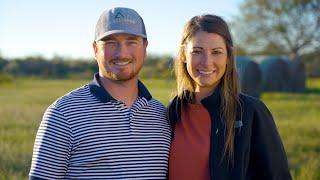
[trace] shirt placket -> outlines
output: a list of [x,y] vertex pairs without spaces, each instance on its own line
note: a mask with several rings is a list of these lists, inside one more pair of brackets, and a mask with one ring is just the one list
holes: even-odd
[[138,97],[130,109],[130,129],[133,134],[137,128],[136,121],[138,121],[135,117],[135,116],[139,111],[140,110],[145,106],[147,105],[148,101],[144,98],[142,98]]
[[138,97],[133,104],[131,108],[128,108],[127,105],[122,102],[118,101],[114,101],[114,103],[113,103],[115,106],[120,112],[120,113],[124,113],[124,114],[128,121],[128,125],[129,131],[130,133],[134,132],[136,126],[135,124],[135,120],[134,115],[142,108],[148,104],[148,101],[144,98],[142,98]]

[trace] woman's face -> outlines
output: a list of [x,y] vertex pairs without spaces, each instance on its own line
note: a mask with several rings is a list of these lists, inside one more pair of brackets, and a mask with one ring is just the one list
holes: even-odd
[[195,91],[199,92],[203,90],[214,90],[217,85],[218,85],[226,70],[227,62],[228,58],[227,53],[226,44],[222,36],[215,33],[208,33],[204,31],[198,31],[190,40],[186,45],[186,62],[187,71],[193,80],[195,87]]

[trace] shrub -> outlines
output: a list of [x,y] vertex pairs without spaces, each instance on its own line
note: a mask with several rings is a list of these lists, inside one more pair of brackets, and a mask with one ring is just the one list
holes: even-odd
[[7,74],[0,74],[0,84],[9,83],[13,82],[13,78],[14,79],[11,75]]
[[258,64],[252,60],[246,57],[242,57],[240,56],[236,58],[236,64],[238,73],[240,78],[240,82],[241,90],[242,92],[255,97],[260,97],[261,91],[261,72],[260,68]]
[[290,73],[289,66],[285,59],[280,57],[271,57],[262,61],[261,65],[260,66],[262,73],[262,87],[263,91],[267,91],[272,92],[270,91],[279,92],[286,92],[291,90],[290,85]]
[[306,80],[306,75],[305,66],[302,60],[301,59],[298,59],[294,60],[287,60],[286,62],[288,63],[290,76],[290,90],[294,92],[302,92],[305,90]]

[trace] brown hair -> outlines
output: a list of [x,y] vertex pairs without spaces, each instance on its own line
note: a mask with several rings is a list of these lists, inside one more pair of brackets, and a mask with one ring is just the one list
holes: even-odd
[[238,77],[235,66],[235,61],[233,43],[230,31],[227,24],[221,17],[213,15],[208,14],[206,15],[196,16],[190,19],[184,28],[181,41],[177,59],[176,59],[174,67],[176,77],[177,89],[177,96],[188,101],[188,102],[192,102],[194,97],[193,93],[195,87],[193,79],[190,76],[187,71],[185,63],[184,63],[186,58],[185,51],[186,50],[185,46],[187,42],[189,42],[198,31],[204,31],[210,33],[215,33],[221,36],[224,40],[226,44],[227,54],[228,59],[227,64],[226,70],[219,84],[221,87],[221,98],[222,116],[225,121],[226,128],[225,135],[225,139],[224,152],[223,156],[227,155],[233,163],[234,147],[234,130],[236,117],[237,107],[239,103],[239,82]]

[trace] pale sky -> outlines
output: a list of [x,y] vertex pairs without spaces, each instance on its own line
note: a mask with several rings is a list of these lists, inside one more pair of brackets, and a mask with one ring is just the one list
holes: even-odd
[[159,54],[168,54],[175,55],[177,51],[179,42],[184,24],[193,16],[206,13],[210,13],[218,15],[222,17],[226,20],[230,20],[240,12],[238,8],[242,0],[158,0],[0,0],[0,54],[4,57],[10,58],[37,55],[41,55],[50,59],[54,55],[58,55],[68,57],[81,57],[88,58],[93,57],[92,44],[96,22],[103,11],[114,7],[128,7],[136,10],[143,17],[145,24],[149,42],[148,53]]

